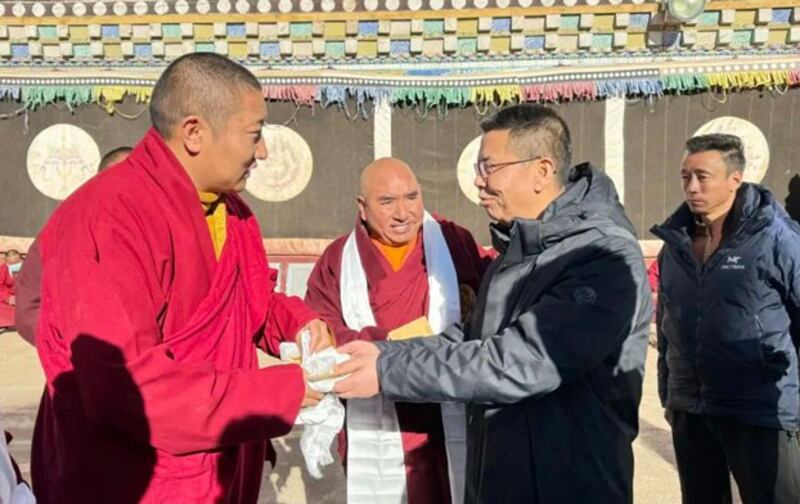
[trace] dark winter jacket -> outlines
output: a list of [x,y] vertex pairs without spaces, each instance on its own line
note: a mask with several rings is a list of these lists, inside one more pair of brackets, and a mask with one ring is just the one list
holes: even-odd
[[659,389],[662,403],[670,409],[733,419],[748,424],[791,430],[800,428],[800,395],[797,351],[800,340],[800,229],[766,189],[746,183],[740,189],[721,245],[704,266],[693,255],[690,244],[695,221],[687,205],[683,205],[662,225],[651,231],[666,242],[660,256],[660,283],[658,319]]
[[395,400],[428,401],[462,401],[468,403],[468,444],[466,503],[632,503],[633,458],[631,444],[638,431],[637,411],[639,406],[650,318],[652,311],[643,258],[631,224],[625,216],[612,182],[606,175],[586,164],[573,169],[571,181],[564,193],[548,207],[540,220],[515,220],[509,230],[493,229],[494,246],[501,252],[484,277],[472,319],[465,329],[453,325],[439,336],[395,343],[382,343],[378,368],[383,395]]

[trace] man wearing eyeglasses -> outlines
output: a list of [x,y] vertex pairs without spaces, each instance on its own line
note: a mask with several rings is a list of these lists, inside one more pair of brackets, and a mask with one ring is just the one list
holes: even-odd
[[638,431],[637,413],[652,309],[644,262],[632,225],[626,217],[610,178],[587,163],[570,168],[571,148],[568,127],[558,115],[546,107],[525,104],[504,109],[485,122],[475,183],[479,190],[480,202],[493,222],[491,229],[495,248],[500,252],[484,277],[471,319],[463,326],[453,325],[434,337],[395,342],[353,342],[339,348],[353,357],[336,370],[341,375],[351,374],[337,384],[336,391],[344,398],[370,397],[380,392],[387,398],[400,401],[459,401],[467,403],[467,468],[465,502],[590,503],[632,503],[633,456],[631,444]]

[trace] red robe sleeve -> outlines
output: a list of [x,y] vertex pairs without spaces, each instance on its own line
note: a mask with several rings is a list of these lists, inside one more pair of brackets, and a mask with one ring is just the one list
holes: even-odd
[[31,344],[35,344],[35,333],[40,310],[41,298],[40,290],[41,278],[41,260],[38,240],[33,242],[27,253],[23,266],[15,280],[16,296],[16,317],[15,326],[18,333]]
[[342,313],[338,278],[341,260],[341,240],[337,241],[330,245],[316,263],[308,280],[307,289],[305,300],[309,307],[316,311],[323,320],[327,322],[333,332],[337,347],[354,340],[376,341],[386,340],[388,335],[387,331],[378,327],[367,327],[360,331],[356,331],[349,328],[342,317]]
[[14,279],[9,270],[7,265],[4,263],[0,265],[0,303],[8,303],[9,298],[15,294],[14,285]]
[[[157,320],[165,302],[152,252],[143,238],[135,216],[120,216],[106,209],[95,209],[92,216],[81,219],[69,214],[62,216],[61,227],[52,242],[40,241],[43,260],[43,297],[45,301],[40,322],[53,328],[46,341],[36,341],[43,366],[59,369],[64,359],[59,347],[69,345],[75,384],[88,421],[102,428],[126,434],[140,442],[176,454],[211,450],[248,442],[261,441],[287,433],[293,424],[305,391],[301,368],[296,365],[283,365],[251,370],[229,368],[219,369],[209,362],[175,362],[167,345],[163,343]],[[149,431],[144,433],[136,419],[141,416],[141,404],[126,395],[131,382],[141,397]],[[49,247],[57,247],[59,251],[48,260]],[[121,360],[108,357],[121,352]]]
[[311,309],[297,296],[289,296],[275,292],[272,296],[263,339],[258,346],[267,352],[275,356],[279,356],[279,344],[286,341],[294,342],[299,330],[309,322],[321,317]]

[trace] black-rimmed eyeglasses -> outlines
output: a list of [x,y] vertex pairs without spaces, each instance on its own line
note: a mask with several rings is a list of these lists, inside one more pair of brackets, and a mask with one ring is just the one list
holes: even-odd
[[540,159],[542,156],[536,156],[531,158],[507,162],[490,164],[485,160],[479,160],[474,166],[476,176],[478,176],[485,180],[492,174],[506,167],[513,165],[534,161]]

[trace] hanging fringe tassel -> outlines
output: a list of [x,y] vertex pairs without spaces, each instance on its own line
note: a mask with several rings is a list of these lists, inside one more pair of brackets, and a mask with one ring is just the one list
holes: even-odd
[[520,86],[516,85],[507,85],[505,86],[495,86],[497,87],[488,86],[472,87],[470,95],[470,102],[474,104],[481,104],[494,103],[500,105],[521,101],[522,93]]
[[704,75],[698,74],[682,74],[680,75],[670,75],[662,77],[661,80],[662,88],[667,91],[679,93],[690,93],[705,90],[709,88],[708,80]]
[[285,101],[289,101],[299,105],[311,105],[318,100],[319,92],[319,86],[313,85],[300,85],[280,86],[274,85],[272,86],[263,86],[262,91],[264,98],[270,100]]
[[522,99],[529,102],[542,102],[571,101],[577,99],[595,99],[597,95],[597,88],[595,82],[591,81],[571,81],[560,83],[522,86]]
[[137,103],[148,103],[152,94],[152,88],[141,86],[107,86],[103,87],[96,87],[92,89],[92,101],[99,104],[105,108],[107,112],[112,113],[116,110],[116,104],[122,102],[126,96],[134,96]]
[[417,104],[425,106],[426,108],[439,105],[448,106],[465,106],[470,102],[471,94],[470,88],[464,87],[457,87],[455,88],[396,88],[392,91],[391,102],[403,104]]
[[[766,89],[782,92],[789,87],[800,85],[800,69],[754,71],[672,74],[659,77],[609,80],[576,80],[521,85],[485,85],[450,87],[441,87],[432,82],[430,86],[413,87],[326,85],[269,85],[261,87],[265,99],[293,102],[298,105],[311,105],[317,101],[324,107],[335,103],[347,109],[349,100],[354,101],[359,113],[347,113],[354,119],[358,114],[366,118],[371,114],[371,104],[378,100],[386,100],[393,104],[413,104],[426,111],[438,106],[443,110],[452,106],[464,107],[472,103],[483,108],[522,101],[535,102],[569,101],[579,99],[601,99],[611,97],[655,97],[670,93],[680,94],[702,92],[712,89],[723,91],[746,89]],[[116,110],[116,105],[129,96],[134,96],[138,103],[148,103],[153,89],[149,86],[55,85],[6,85],[0,86],[0,99],[21,101],[26,110],[33,110],[58,102],[64,102],[69,108],[94,103],[101,104],[110,114]]]
[[664,90],[661,81],[654,79],[630,79],[628,80],[617,80],[613,81],[605,80],[597,82],[597,95],[604,98],[611,97],[640,96],[662,96]]

